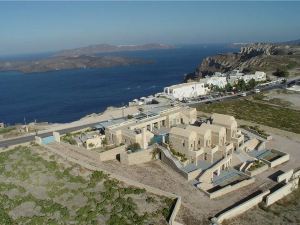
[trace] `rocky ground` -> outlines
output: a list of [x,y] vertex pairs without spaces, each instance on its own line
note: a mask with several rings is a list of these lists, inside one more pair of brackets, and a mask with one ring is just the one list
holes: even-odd
[[124,224],[167,224],[166,219],[169,215],[173,200],[148,193],[145,190],[126,185],[110,178],[102,172],[92,172],[64,160],[36,146],[28,147],[20,147],[0,154],[0,224],[6,225],[15,224],[51,224],[55,225],[62,224],[107,224],[111,225]]

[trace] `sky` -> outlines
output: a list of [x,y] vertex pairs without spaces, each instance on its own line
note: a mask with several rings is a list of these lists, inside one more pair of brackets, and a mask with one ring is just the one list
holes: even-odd
[[220,43],[243,42],[256,42],[260,41],[267,42],[291,40],[300,38],[300,2],[221,2],[123,2],[0,2],[0,55],[7,55],[54,51],[71,48],[103,43],[114,44],[137,44],[150,43],[179,44]]

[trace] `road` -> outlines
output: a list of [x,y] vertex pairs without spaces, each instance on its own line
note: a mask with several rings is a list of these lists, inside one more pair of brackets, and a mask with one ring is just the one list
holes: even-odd
[[[242,97],[241,95],[240,97],[240,93],[235,94],[219,97],[208,99],[196,101],[194,101],[187,103],[182,103],[185,105],[191,106],[195,105],[211,103],[219,101],[228,100],[230,100]],[[294,79],[289,79],[286,83],[282,84],[276,84],[263,87],[260,87],[259,90],[263,92],[266,91],[268,91],[274,89],[284,88],[295,83],[300,82],[300,78],[292,78]],[[245,91],[244,93],[248,96],[254,95],[257,94],[252,91]]]
[[[0,148],[7,147],[14,145],[20,144],[33,141],[35,140],[35,134],[31,134],[33,135],[23,136],[7,140],[4,140],[0,141]],[[60,132],[58,133],[63,134],[71,132],[82,129],[93,126],[99,123],[100,121],[99,122],[87,124],[79,126],[72,127],[64,129],[58,129],[57,132]],[[39,137],[44,137],[51,136],[52,134],[52,132],[48,132],[44,133],[38,134]]]
[[[35,134],[31,134],[33,135],[24,136],[11,139],[5,140],[0,141],[0,148],[7,147],[28,142],[34,141],[35,137]],[[204,104],[208,102],[213,102],[232,99],[238,98],[242,97],[238,94],[233,95],[225,96],[209,99],[198,101],[188,103],[184,103],[184,105]],[[102,121],[97,121],[99,122],[90,123],[73,127],[62,129],[55,130],[61,134],[63,134],[71,132],[85,128],[93,126],[101,122]],[[291,84],[292,84],[296,83],[300,81],[300,78],[296,78],[288,80],[285,84],[283,84],[273,85],[260,88],[261,91],[267,91],[273,89],[279,88],[283,88]],[[51,132],[47,132],[39,134],[37,135],[40,137],[44,137],[52,135],[52,130]],[[253,92],[249,91],[245,93],[249,96],[254,94]]]

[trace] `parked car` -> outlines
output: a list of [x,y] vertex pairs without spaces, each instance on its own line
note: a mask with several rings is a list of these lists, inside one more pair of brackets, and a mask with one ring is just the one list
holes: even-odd
[[254,89],[254,93],[260,93],[260,89]]
[[246,92],[242,92],[244,93],[240,93],[239,96],[246,97],[247,96]]

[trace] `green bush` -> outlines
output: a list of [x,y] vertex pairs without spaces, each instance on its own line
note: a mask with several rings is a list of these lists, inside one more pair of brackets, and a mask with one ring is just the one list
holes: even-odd
[[289,72],[285,69],[283,69],[277,68],[275,72],[272,74],[278,77],[288,77],[289,76]]

